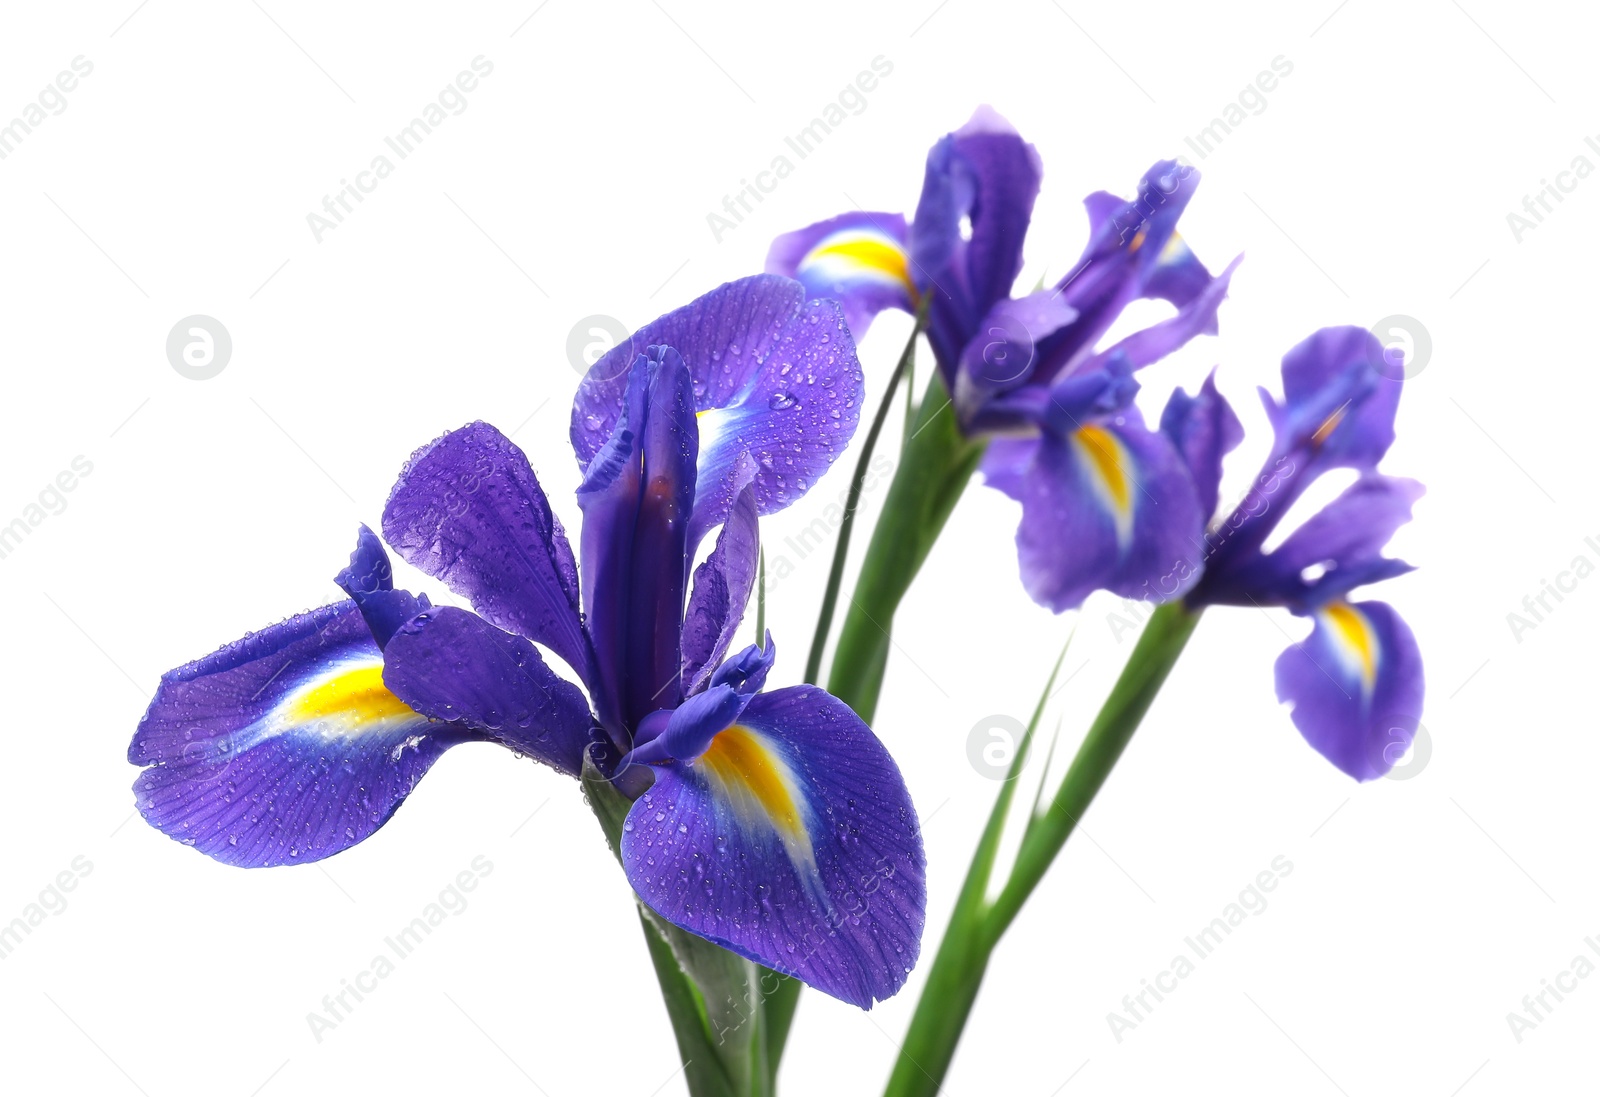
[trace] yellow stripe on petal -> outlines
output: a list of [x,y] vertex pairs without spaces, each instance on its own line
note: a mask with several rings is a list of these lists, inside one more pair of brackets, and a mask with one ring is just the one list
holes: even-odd
[[1365,692],[1370,694],[1375,682],[1378,657],[1378,643],[1375,631],[1366,616],[1345,601],[1334,601],[1323,607],[1318,613],[1319,620],[1328,627],[1334,640],[1334,648],[1347,668],[1359,674]]
[[770,746],[758,731],[736,723],[717,734],[698,760],[710,777],[714,795],[731,808],[742,825],[751,830],[773,829],[779,836],[791,861],[798,868],[815,869],[812,843],[804,816],[803,797],[797,779],[781,754]]
[[1114,519],[1119,545],[1126,547],[1132,537],[1133,519],[1133,462],[1123,443],[1110,431],[1096,425],[1087,425],[1079,428],[1072,436],[1073,443],[1087,472],[1095,494]]
[[803,257],[798,266],[798,272],[829,283],[868,280],[894,284],[904,289],[912,301],[916,301],[916,291],[909,274],[907,256],[901,244],[891,237],[868,229],[853,228],[838,231],[824,238]]
[[425,720],[384,685],[381,662],[337,666],[286,697],[275,714],[280,725],[313,726],[324,735],[339,737],[351,736],[393,725],[394,721]]

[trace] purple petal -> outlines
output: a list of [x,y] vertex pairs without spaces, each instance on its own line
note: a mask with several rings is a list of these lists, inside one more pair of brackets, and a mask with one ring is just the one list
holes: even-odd
[[917,296],[908,268],[906,223],[902,214],[857,211],[777,237],[770,248],[765,271],[798,280],[811,298],[828,298],[838,303],[856,342],[864,338],[873,318],[884,309],[898,308],[908,312],[915,312]]
[[[1080,313],[1080,320],[1040,345],[1038,375],[1048,380],[1064,376],[1092,351],[1130,302],[1145,297],[1165,297],[1184,307],[1199,291],[1192,284],[1182,289],[1174,285],[1173,266],[1182,266],[1187,248],[1178,251],[1172,244],[1177,222],[1199,182],[1199,172],[1167,160],[1154,165],[1140,180],[1138,198],[1117,204],[1102,193],[1086,200],[1091,222],[1092,239],[1081,258],[1056,286],[1056,291]],[[1180,281],[1197,281],[1193,263]]]
[[1361,782],[1382,776],[1402,757],[1416,732],[1424,698],[1424,679],[1420,653],[1411,630],[1391,607],[1381,602],[1348,603],[1336,599],[1315,611],[1312,635],[1305,642],[1285,651],[1275,664],[1278,700],[1292,705],[1292,720],[1310,745],[1341,770]]
[[681,634],[689,559],[688,528],[696,484],[697,430],[690,376],[682,358],[673,347],[652,347],[631,368],[626,414],[619,418],[607,443],[590,464],[577,498],[584,515],[582,538],[585,620],[597,664],[591,687],[601,721],[625,747],[625,733],[653,710],[676,707],[681,698]]
[[1352,326],[1321,329],[1291,350],[1282,361],[1284,404],[1275,414],[1280,432],[1280,448],[1310,446],[1322,467],[1374,468],[1394,441],[1394,421],[1402,385],[1383,377],[1376,368],[1383,362],[1383,345],[1366,329]]
[[1216,389],[1214,369],[1195,396],[1191,396],[1180,389],[1174,390],[1161,417],[1161,429],[1173,442],[1182,456],[1195,485],[1201,516],[1207,521],[1216,513],[1224,456],[1243,442],[1243,428],[1228,402]]
[[919,955],[926,903],[925,860],[916,814],[897,768],[879,741],[847,706],[816,687],[795,687],[753,697],[738,724],[720,733],[697,762],[659,769],[656,784],[635,803],[625,824],[621,852],[629,880],[643,900],[668,921],[863,1009],[898,992]]
[[1014,441],[985,456],[983,468],[989,483],[1022,504],[1023,514],[1016,538],[1024,587],[1034,600],[1058,613],[1077,606],[1097,588],[1140,600],[1165,601],[1184,593],[1198,577],[1203,525],[1194,485],[1172,442],[1160,433],[1148,431],[1131,408],[1121,422],[1087,422],[1063,438],[1048,432],[1032,441]]
[[580,464],[586,466],[603,447],[621,415],[632,359],[648,345],[670,345],[682,355],[692,377],[701,438],[697,495],[690,539],[691,546],[724,520],[737,494],[743,455],[747,453],[759,462],[753,485],[759,512],[764,515],[784,508],[804,494],[846,448],[854,432],[864,395],[864,383],[853,341],[838,304],[808,299],[805,287],[789,279],[766,273],[729,283],[647,325],[598,360],[580,384],[572,412],[571,439]]
[[755,582],[759,555],[758,514],[753,490],[748,487],[741,492],[720,533],[712,553],[694,572],[693,588],[682,624],[683,692],[690,696],[700,691],[725,657],[741,622]]
[[458,723],[571,776],[579,775],[592,724],[587,702],[579,688],[551,673],[532,641],[498,629],[463,608],[443,607],[426,610],[401,628],[384,650],[383,683],[410,707],[434,719]]
[[1201,334],[1217,334],[1217,311],[1227,293],[1232,275],[1242,260],[1241,255],[1181,308],[1176,315],[1132,334],[1087,361],[1086,366],[1103,357],[1121,352],[1135,370],[1151,364],[1172,353]]
[[443,436],[413,453],[392,492],[383,517],[384,537],[404,559],[469,600],[480,615],[497,626],[546,645],[581,675],[588,674],[588,652],[578,614],[578,578],[571,548],[523,452],[494,427],[479,421]]
[[382,827],[444,749],[479,736],[465,729],[437,723],[411,710],[383,686],[381,655],[354,603],[347,601],[297,616],[251,635],[165,675],[128,749],[130,763],[146,766],[134,783],[138,810],[154,827],[224,863],[246,867],[316,861],[352,846]]
[[959,417],[968,422],[993,397],[1023,385],[1031,375],[1038,342],[1076,319],[1077,313],[1056,294],[1042,292],[1015,299],[1007,298],[997,302],[978,326],[975,334],[962,352],[953,401]]
[[[984,105],[962,129],[943,137],[928,153],[923,189],[911,231],[912,276],[932,294],[928,333],[949,385],[963,347],[975,336],[978,324],[996,302],[1009,297],[1022,265],[1022,249],[1042,174],[1042,163],[1034,147],[1024,141],[1004,118]],[[964,234],[964,220],[970,227],[970,236]]]
[[336,575],[335,581],[357,605],[379,647],[383,648],[398,628],[430,605],[426,596],[414,596],[406,591],[394,589],[391,565],[379,537],[363,524],[359,529],[357,545],[347,566]]
[[1425,491],[1420,483],[1368,472],[1266,555],[1253,548],[1234,552],[1232,523],[1240,512],[1254,512],[1258,521],[1275,502],[1265,494],[1247,497],[1237,513],[1213,532],[1211,539],[1212,556],[1200,588],[1190,598],[1210,604],[1314,606],[1345,595],[1358,587],[1406,573],[1411,565],[1383,556],[1382,550],[1398,528],[1410,519],[1412,506]]

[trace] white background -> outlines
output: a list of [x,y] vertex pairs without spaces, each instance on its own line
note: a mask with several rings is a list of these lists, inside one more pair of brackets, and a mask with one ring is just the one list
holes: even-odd
[[[248,873],[214,864],[133,819],[126,743],[161,672],[337,593],[330,581],[411,449],[475,417],[495,422],[525,448],[571,530],[577,472],[566,441],[570,330],[591,313],[636,325],[762,263],[772,235],[850,208],[912,209],[928,145],[988,101],[1039,146],[1046,170],[1021,285],[1062,275],[1084,244],[1083,194],[1131,188],[1156,158],[1187,153],[1205,175],[1183,233],[1213,270],[1245,251],[1221,331],[1143,375],[1150,408],[1214,364],[1252,435],[1230,466],[1224,497],[1248,482],[1266,446],[1255,384],[1274,386],[1280,354],[1317,326],[1411,315],[1432,334],[1432,359],[1407,388],[1388,469],[1430,488],[1394,549],[1421,568],[1381,591],[1414,626],[1426,656],[1431,757],[1413,779],[1358,787],[1306,748],[1272,694],[1272,660],[1306,625],[1280,612],[1213,611],[1077,836],[1001,948],[948,1082],[949,1094],[1495,1094],[1588,1091],[1600,978],[1591,978],[1518,1043],[1506,1018],[1600,936],[1592,689],[1600,579],[1587,579],[1520,639],[1506,619],[1600,535],[1592,488],[1594,247],[1600,178],[1587,179],[1518,243],[1505,218],[1600,135],[1593,33],[1575,6],[1494,3],[1125,5],[1054,2],[752,5],[548,0],[452,6],[122,2],[6,7],[0,32],[0,121],[11,117],[81,54],[95,70],[0,166],[6,430],[0,444],[0,525],[16,517],[80,454],[94,470],[0,567],[7,742],[0,766],[0,922],[16,916],[79,855],[94,866],[56,913],[0,963],[0,1075],[8,1092],[195,1094],[426,1092],[638,1095],[681,1092],[679,1065],[623,882],[573,784],[487,744],[452,751],[376,838],[322,865]],[[905,605],[877,729],[901,763],[927,827],[931,956],[995,785],[967,763],[967,733],[991,714],[1026,715],[1070,630],[1060,767],[1132,644],[1108,627],[1109,600],[1060,619],[1030,604],[1016,579],[1013,503],[975,483]],[[921,986],[867,1014],[811,993],[803,1002],[782,1081],[790,1094],[878,1092]],[[319,1044],[305,1020],[479,853],[494,864],[471,901]],[[1279,854],[1295,866],[1270,901],[1119,1044],[1105,1020]],[[480,54],[495,68],[454,115],[319,244],[305,219]],[[716,241],[705,219],[880,54],[894,73],[735,230]],[[781,685],[798,680],[827,564],[815,553],[770,594]],[[163,353],[173,323],[200,312],[228,326],[234,357],[214,381],[181,379]],[[1294,72],[1203,161],[1185,144],[1281,54]],[[764,529],[771,553],[845,490],[842,467]],[[890,316],[861,347],[871,390],[880,390],[909,322]]]

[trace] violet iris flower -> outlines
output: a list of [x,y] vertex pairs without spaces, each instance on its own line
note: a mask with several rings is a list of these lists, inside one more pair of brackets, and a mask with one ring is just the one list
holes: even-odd
[[[1410,565],[1383,555],[1384,546],[1409,518],[1423,485],[1376,471],[1394,438],[1394,422],[1401,386],[1382,365],[1385,350],[1372,334],[1357,327],[1320,329],[1288,353],[1282,361],[1283,401],[1261,392],[1276,438],[1263,469],[1235,509],[1208,532],[1202,554],[1179,566],[1193,575],[1170,577],[1172,589],[1188,586],[1188,605],[1280,606],[1314,622],[1309,639],[1286,650],[1275,664],[1278,698],[1292,705],[1292,719],[1310,745],[1345,773],[1361,781],[1384,775],[1403,756],[1416,733],[1424,696],[1423,664],[1414,635],[1392,607],[1381,601],[1351,601],[1352,590],[1411,571]],[[1210,378],[1195,397],[1176,391],[1163,414],[1162,427],[1184,454],[1208,515],[1215,511],[1223,456],[1240,442],[1243,430]],[[1356,469],[1358,477],[1349,488],[1267,552],[1262,546],[1298,498],[1323,473],[1340,468]]]
[[[757,572],[757,515],[787,505],[846,444],[855,425],[862,380],[852,341],[836,305],[807,299],[798,283],[765,275],[724,286],[652,326],[681,336],[669,346],[650,338],[615,374],[590,375],[574,416],[583,521],[577,559],[524,454],[494,427],[475,422],[416,451],[403,471],[383,513],[383,536],[400,556],[471,602],[476,613],[395,589],[383,543],[364,527],[349,566],[336,578],[348,598],[266,628],[165,676],[130,745],[139,811],[158,829],[222,862],[246,867],[317,861],[378,831],[443,751],[463,742],[491,741],[576,777],[588,759],[632,799],[619,850],[628,879],[642,900],[671,923],[865,1009],[899,990],[918,955],[925,908],[924,855],[917,818],[898,768],[871,730],[842,702],[812,685],[762,691],[776,653],[770,641],[729,655]],[[569,666],[589,695],[547,666],[541,646]],[[720,525],[711,553],[689,574],[701,537]],[[696,413],[697,394],[719,410]]]
[[[981,107],[965,127],[941,139],[929,153],[921,199],[910,224],[899,214],[853,212],[780,237],[772,245],[766,269],[797,278],[814,294],[838,299],[858,339],[879,310],[896,307],[912,312],[928,294],[928,337],[958,422],[968,436],[996,437],[981,465],[989,482],[1023,504],[1017,540],[1023,582],[1032,598],[1058,612],[1077,606],[1096,588],[1139,599],[1202,537],[1204,519],[1185,465],[1168,436],[1147,427],[1132,400],[1139,387],[1133,373],[1203,333],[1211,333],[1234,266],[1214,278],[1177,235],[1175,225],[1198,183],[1198,172],[1169,160],[1147,171],[1132,202],[1101,192],[1086,198],[1091,234],[1084,255],[1052,289],[1011,297],[1042,170],[1039,155],[993,110]],[[1103,348],[1102,339],[1131,301],[1150,298],[1171,302],[1177,314]]]

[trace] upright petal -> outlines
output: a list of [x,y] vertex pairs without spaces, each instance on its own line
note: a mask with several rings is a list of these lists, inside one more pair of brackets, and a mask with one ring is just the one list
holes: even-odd
[[985,105],[960,129],[939,140],[928,155],[923,189],[911,231],[912,277],[932,295],[928,333],[949,386],[963,347],[975,336],[979,322],[997,302],[1008,297],[1022,266],[1022,249],[1043,172],[1038,152],[999,114]]
[[382,658],[355,603],[347,601],[300,615],[251,635],[165,675],[129,746],[129,762],[146,767],[134,783],[138,810],[154,827],[224,863],[246,867],[316,861],[352,846],[382,827],[444,749],[480,736],[466,729],[434,722],[412,710],[384,686]]
[[605,448],[591,462],[577,497],[584,514],[582,549],[586,625],[596,658],[596,673],[590,682],[600,719],[626,750],[625,735],[653,710],[675,707],[681,698],[681,634],[689,559],[689,522],[696,486],[697,431],[690,375],[675,348],[654,346],[631,367],[626,412],[617,422]]
[[902,214],[856,211],[777,237],[770,247],[765,271],[799,280],[810,297],[831,299],[839,304],[855,341],[861,341],[877,313],[892,307],[914,312],[918,295],[908,267],[906,222]]
[[1120,420],[1087,421],[1062,437],[1048,431],[1033,441],[1014,441],[985,457],[983,466],[988,482],[1022,504],[1023,512],[1016,539],[1024,587],[1034,600],[1058,613],[1076,607],[1097,588],[1140,600],[1165,601],[1185,593],[1199,574],[1202,522],[1195,487],[1175,447],[1164,435],[1147,430],[1131,407]]
[[899,771],[882,745],[846,705],[815,687],[802,686],[754,696],[734,724],[716,735],[700,758],[659,768],[655,785],[636,802],[625,823],[621,854],[630,881],[643,900],[666,920],[863,1009],[901,989],[918,956],[926,906],[925,859],[917,818]]
[[647,345],[670,345],[681,354],[691,374],[701,437],[697,495],[690,541],[692,546],[725,518],[737,493],[743,453],[756,458],[755,495],[760,514],[770,514],[789,505],[805,493],[847,447],[857,424],[864,395],[864,382],[852,337],[837,303],[807,299],[806,288],[793,280],[765,273],[729,283],[647,325],[598,360],[580,384],[573,409],[571,439],[580,464],[586,467],[607,442],[623,412],[630,363]]
[[1424,681],[1420,653],[1411,630],[1389,605],[1375,601],[1356,603],[1334,600],[1313,611],[1314,630],[1306,641],[1285,651],[1275,664],[1278,700],[1292,705],[1292,720],[1310,745],[1342,771],[1361,782],[1384,775],[1403,756],[1415,734],[1423,705]]
[[447,434],[413,453],[391,494],[383,518],[384,536],[402,558],[469,600],[489,622],[548,646],[580,674],[588,674],[588,653],[578,615],[579,595],[576,566],[566,536],[523,452],[494,427],[480,421]]
[[1087,199],[1092,235],[1087,249],[1054,289],[1080,313],[1080,320],[1040,345],[1037,372],[1040,380],[1054,380],[1070,372],[1091,352],[1130,302],[1145,297],[1164,297],[1184,309],[1209,284],[1209,277],[1185,245],[1173,245],[1177,222],[1199,182],[1199,172],[1171,160],[1153,166],[1141,179],[1136,199],[1124,202],[1100,193]]
[[427,608],[398,630],[384,650],[383,684],[416,712],[469,729],[574,777],[580,773],[592,726],[588,705],[580,689],[551,672],[532,641],[498,629],[468,611],[452,607]]
[[1288,352],[1282,363],[1284,402],[1277,414],[1281,448],[1308,447],[1315,451],[1320,467],[1374,468],[1394,441],[1394,422],[1402,385],[1378,372],[1383,360],[1383,345],[1366,329],[1349,326],[1321,329]]
[[1202,519],[1207,522],[1216,513],[1224,456],[1243,442],[1244,430],[1228,402],[1216,389],[1214,369],[1195,396],[1191,396],[1180,389],[1174,390],[1162,414],[1161,429],[1172,441],[1182,456],[1195,486]]
[[753,489],[744,488],[723,527],[713,551],[695,571],[693,586],[682,627],[683,689],[686,696],[700,692],[723,661],[742,620],[756,578],[759,550],[758,515]]
[[398,628],[430,605],[426,596],[414,596],[407,591],[394,589],[391,564],[380,540],[372,530],[363,524],[359,529],[357,546],[353,551],[348,565],[336,575],[335,581],[358,606],[379,648],[383,648]]

